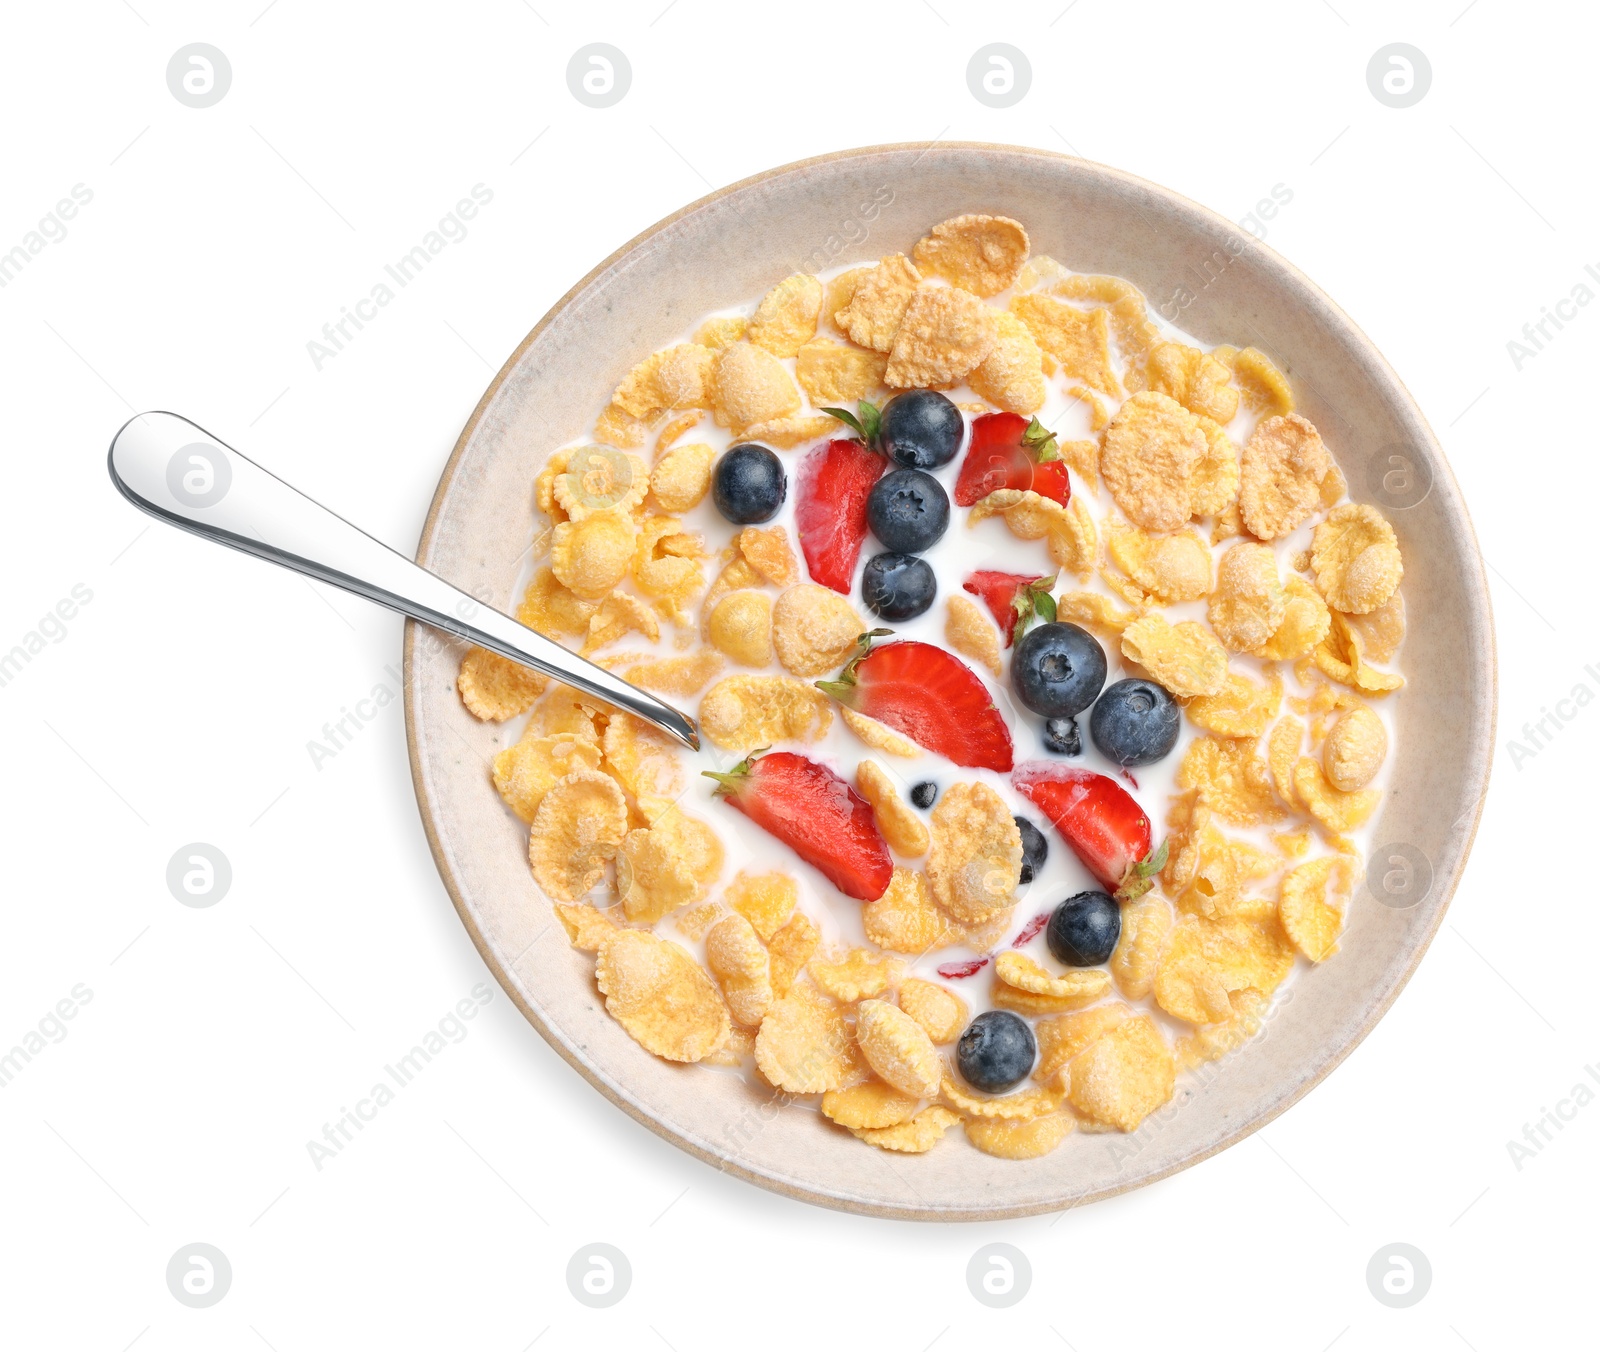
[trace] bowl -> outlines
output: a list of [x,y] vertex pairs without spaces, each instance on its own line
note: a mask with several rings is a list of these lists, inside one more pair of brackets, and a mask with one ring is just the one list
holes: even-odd
[[586,434],[617,383],[639,357],[667,343],[705,312],[756,297],[785,275],[908,250],[932,223],[972,210],[1013,216],[1027,224],[1035,254],[1049,254],[1076,271],[1117,274],[1142,286],[1152,306],[1206,343],[1250,343],[1268,353],[1294,382],[1301,411],[1323,431],[1356,500],[1378,504],[1395,524],[1406,560],[1408,688],[1393,698],[1397,737],[1392,776],[1338,959],[1302,973],[1245,1050],[1181,1079],[1174,1099],[1130,1136],[1076,1134],[1051,1156],[1008,1162],[976,1152],[958,1133],[926,1156],[898,1156],[867,1148],[800,1107],[778,1108],[740,1074],[672,1064],[645,1053],[602,1008],[589,955],[573,950],[526,867],[525,828],[503,809],[486,770],[500,731],[469,716],[453,689],[461,646],[412,623],[405,636],[405,701],[411,765],[425,830],[446,888],[487,965],[531,1024],[594,1087],[655,1132],[715,1167],[796,1199],[874,1216],[947,1220],[992,1219],[1054,1211],[1134,1189],[1190,1166],[1246,1137],[1309,1092],[1372,1030],[1426,952],[1467,859],[1489,775],[1496,713],[1492,621],[1483,568],[1467,512],[1438,444],[1401,381],[1355,324],[1302,274],[1232,223],[1162,188],[1106,167],[1035,149],[941,142],[850,150],[774,169],[707,196],[640,234],[583,278],[542,318],[488,387],[445,466],[416,559],[485,602],[508,611],[529,541],[534,471],[549,449]]

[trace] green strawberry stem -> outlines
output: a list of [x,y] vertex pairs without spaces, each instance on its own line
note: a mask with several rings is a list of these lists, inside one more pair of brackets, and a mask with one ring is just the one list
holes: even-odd
[[1125,902],[1135,900],[1153,888],[1154,884],[1152,880],[1166,865],[1168,858],[1168,839],[1163,839],[1145,858],[1129,866],[1115,894],[1117,900]]
[[1047,463],[1061,459],[1055,433],[1045,428],[1035,415],[1031,420],[1023,435],[1023,444],[1032,454],[1037,463]]
[[727,772],[701,771],[703,775],[716,781],[718,786],[713,792],[715,796],[725,796],[737,792],[750,777],[757,759],[771,749],[765,746],[751,752],[740,762]]
[[817,688],[848,706],[853,707],[857,690],[856,669],[872,649],[874,639],[891,635],[894,631],[887,628],[876,628],[858,636],[856,650],[835,680],[813,682]]

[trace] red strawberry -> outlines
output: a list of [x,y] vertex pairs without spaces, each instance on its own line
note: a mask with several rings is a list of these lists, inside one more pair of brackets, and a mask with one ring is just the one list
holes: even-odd
[[821,689],[855,711],[882,722],[960,766],[1009,771],[1013,764],[1013,742],[1008,728],[981,680],[963,663],[941,648],[920,641],[898,641],[874,648],[872,638],[890,631],[876,630],[862,637],[860,649],[836,680],[815,682]]
[[719,782],[716,791],[728,804],[788,846],[830,880],[842,893],[864,902],[878,899],[888,888],[895,865],[876,825],[872,807],[832,770],[793,752],[767,754],[754,753],[728,773],[702,772]]
[[958,506],[971,507],[994,491],[1005,489],[1030,489],[1065,506],[1070,498],[1070,484],[1053,435],[1035,419],[1025,420],[1018,414],[1002,412],[980,416],[973,421],[968,451],[962,465],[952,499]]
[[1036,615],[1048,621],[1055,617],[1054,601],[1050,594],[1056,580],[1055,574],[1047,578],[1040,575],[1019,575],[990,570],[980,570],[971,575],[964,584],[964,590],[980,597],[987,605],[1005,636],[1005,646],[1009,647]]
[[850,593],[859,552],[868,531],[867,504],[871,489],[885,469],[885,459],[858,440],[835,439],[811,450],[800,467],[796,491],[796,526],[810,575],[817,582],[845,595]]
[[1017,768],[1011,783],[1050,818],[1059,832],[1094,877],[1121,900],[1131,900],[1152,888],[1151,878],[1166,864],[1166,843],[1151,851],[1152,826],[1143,808],[1115,780],[1089,770],[1036,762]]

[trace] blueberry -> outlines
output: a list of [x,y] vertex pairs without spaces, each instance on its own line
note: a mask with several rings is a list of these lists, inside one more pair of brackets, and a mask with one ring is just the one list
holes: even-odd
[[1124,767],[1135,767],[1153,764],[1168,755],[1174,748],[1180,730],[1180,710],[1173,696],[1162,686],[1145,679],[1123,679],[1106,688],[1094,706],[1090,718],[1090,733],[1095,745],[1107,758]]
[[922,781],[913,786],[910,792],[911,801],[917,807],[925,810],[932,807],[937,797],[938,791],[937,785],[931,781]]
[[918,469],[931,469],[944,465],[954,458],[960,446],[964,430],[961,412],[947,397],[934,391],[915,390],[896,395],[883,409],[880,434],[881,444],[888,455],[899,464]]
[[876,616],[889,621],[904,621],[920,615],[928,610],[936,596],[937,586],[933,570],[925,560],[912,555],[888,552],[876,555],[866,564],[862,584],[862,601]]
[[890,550],[903,553],[917,553],[930,548],[943,536],[949,523],[950,507],[948,494],[936,479],[919,469],[900,468],[889,472],[873,486],[868,501],[868,520],[873,533]]
[[1079,729],[1075,718],[1049,718],[1045,723],[1042,736],[1043,743],[1048,751],[1067,756],[1077,756],[1082,754],[1082,747]]
[[1088,707],[1100,692],[1107,672],[1105,653],[1093,636],[1075,624],[1051,621],[1031,628],[1016,644],[1011,665],[1011,685],[1021,703],[1033,712],[1048,718],[1070,718]]
[[1048,853],[1048,840],[1034,823],[1018,815],[1015,820],[1022,838],[1023,859],[1020,876],[1020,883],[1029,884],[1045,863]]
[[957,1048],[958,1067],[966,1081],[975,1088],[989,1092],[999,1092],[1012,1088],[1032,1071],[1036,1055],[1035,1037],[1029,1025],[1016,1014],[1003,1010],[991,1010],[976,1017],[961,1034]]
[[728,521],[740,525],[764,523],[775,517],[783,504],[786,492],[786,475],[780,460],[772,450],[756,444],[739,444],[729,448],[716,463],[713,479],[713,496],[717,508]]
[[1110,958],[1120,936],[1121,914],[1119,904],[1108,894],[1098,891],[1085,891],[1063,901],[1052,912],[1046,933],[1048,947],[1057,960],[1071,967],[1088,967],[1102,964]]

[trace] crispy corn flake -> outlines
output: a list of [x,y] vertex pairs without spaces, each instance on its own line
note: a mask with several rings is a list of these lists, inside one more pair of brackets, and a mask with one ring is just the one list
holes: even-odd
[[916,978],[906,978],[899,986],[899,1006],[921,1026],[936,1046],[947,1045],[955,1041],[966,1025],[970,1012],[968,1004],[954,992],[943,986]]
[[702,601],[702,630],[709,630],[709,618],[717,603],[725,596],[735,591],[762,587],[766,580],[747,560],[740,556],[732,556],[712,584]]
[[551,567],[545,566],[538,569],[528,584],[516,616],[519,622],[548,637],[585,634],[599,602],[578,597],[559,580]]
[[921,748],[888,725],[841,705],[837,708],[847,728],[867,746],[893,756],[909,759],[920,757],[923,753]]
[[874,265],[863,265],[849,269],[824,283],[824,299],[822,309],[822,318],[841,332],[845,329],[838,317],[849,305],[860,282],[875,271]]
[[588,633],[580,653],[586,656],[631,632],[637,632],[651,641],[657,641],[660,636],[659,619],[653,610],[640,599],[628,593],[616,591],[601,602],[590,619]]
[[980,297],[991,297],[1014,285],[1029,253],[1029,238],[1021,223],[1006,217],[970,214],[949,219],[933,227],[917,244],[912,255],[917,267],[925,274],[936,275]]
[[1059,442],[1058,449],[1064,462],[1070,470],[1082,479],[1091,492],[1098,492],[1100,478],[1099,474],[1100,444],[1099,439],[1082,439]]
[[820,338],[809,342],[800,348],[796,362],[796,378],[813,406],[853,406],[882,387],[887,361],[887,354],[842,344]]
[[715,745],[727,750],[749,751],[759,747],[787,741],[816,741],[826,732],[832,720],[831,701],[820,691],[803,681],[788,677],[766,676],[730,676],[716,683],[702,699],[699,714],[700,728]]
[[600,768],[601,754],[592,741],[572,736],[524,737],[519,742],[496,753],[492,763],[492,780],[503,799],[521,820],[531,823],[544,796],[557,781],[578,768],[593,770]]
[[961,288],[924,285],[913,295],[894,338],[884,376],[886,386],[897,389],[949,388],[960,382],[988,356],[998,340],[996,310]]
[[1317,588],[1332,609],[1349,614],[1369,614],[1396,594],[1403,572],[1403,565],[1394,530],[1380,512],[1371,505],[1348,503],[1335,508],[1314,530],[1311,561]]
[[857,1042],[868,1064],[880,1078],[902,1092],[920,1098],[933,1097],[939,1090],[944,1064],[923,1027],[899,1008],[883,1000],[869,999],[858,1005],[856,1024]]
[[1285,716],[1276,723],[1268,740],[1268,760],[1272,784],[1283,801],[1293,807],[1298,807],[1299,800],[1294,788],[1294,767],[1299,758],[1306,725],[1299,719],[1292,716]]
[[1195,348],[1176,343],[1161,343],[1150,352],[1146,365],[1147,388],[1169,396],[1196,414],[1225,425],[1236,415],[1240,398],[1239,390],[1231,386],[1232,371],[1213,357]]
[[979,663],[997,677],[1001,675],[1001,648],[999,632],[985,611],[968,596],[956,593],[948,597],[945,639],[953,649]]
[[702,587],[703,579],[700,558],[703,553],[703,543],[698,536],[684,532],[678,519],[670,516],[650,516],[639,527],[636,544],[630,552],[629,565],[634,582],[648,596],[680,607]]
[[957,932],[949,919],[934,903],[923,874],[897,866],[882,897],[863,905],[861,913],[867,939],[883,948],[895,952],[919,955],[955,942]]
[[633,800],[646,820],[653,821],[665,811],[682,791],[684,783],[683,767],[674,745],[664,732],[637,716],[617,710],[609,719],[602,735],[605,768],[614,776]]
[[1275,918],[1261,921],[1235,916],[1212,921],[1191,915],[1182,918],[1173,930],[1153,988],[1158,1006],[1172,1016],[1197,1025],[1213,1023],[1233,1016],[1229,994],[1249,988],[1268,997],[1287,975],[1294,962],[1294,948],[1283,935]]
[[968,382],[977,394],[997,407],[1018,414],[1032,414],[1042,407],[1047,397],[1047,386],[1043,369],[1044,354],[1026,325],[1009,311],[996,312],[996,342],[986,357],[969,375]]
[[1286,378],[1265,354],[1251,346],[1241,350],[1219,348],[1211,354],[1230,368],[1244,404],[1253,411],[1279,416],[1291,413],[1295,406],[1292,392]]
[[1332,787],[1344,792],[1353,792],[1364,788],[1375,776],[1386,758],[1389,737],[1382,721],[1371,709],[1359,708],[1343,713],[1334,724],[1323,746],[1322,755],[1324,771]]
[[1119,991],[1128,999],[1142,999],[1150,993],[1173,923],[1172,908],[1159,892],[1151,891],[1122,907],[1122,926],[1117,945],[1109,961],[1109,968]]
[[876,1130],[857,1129],[852,1133],[859,1139],[879,1148],[900,1153],[926,1153],[939,1143],[947,1130],[961,1120],[957,1115],[936,1104],[925,1108],[907,1122]]
[[605,728],[598,716],[598,706],[589,697],[562,683],[553,683],[551,689],[535,708],[523,734],[524,738],[544,736],[574,736],[599,745]]
[[728,1013],[708,974],[679,946],[643,930],[619,929],[599,948],[595,976],[609,1012],[642,1047],[666,1059],[682,1062],[697,1062],[725,1043],[730,1031]]
[[1274,672],[1265,685],[1230,671],[1223,690],[1214,695],[1197,697],[1186,704],[1185,711],[1192,723],[1217,737],[1258,739],[1265,732],[1282,704],[1282,681]]
[[1297,660],[1310,654],[1327,638],[1332,620],[1328,606],[1310,585],[1297,575],[1289,575],[1284,586],[1285,609],[1283,619],[1267,642],[1253,651],[1254,655],[1270,660]]
[[1086,579],[1093,568],[1097,554],[1098,536],[1093,516],[1082,497],[1074,496],[1069,503],[1064,515],[1055,525],[1048,536],[1048,548],[1053,561],[1061,568],[1082,580]]
[[1029,258],[1020,271],[1014,286],[1020,292],[1046,288],[1065,281],[1073,275],[1062,263],[1047,255],[1036,255]]
[[746,527],[735,536],[735,545],[745,561],[749,563],[764,580],[778,586],[789,586],[799,577],[798,565],[784,526],[762,527]]
[[724,864],[724,853],[720,841],[708,825],[673,806],[663,811],[649,827],[628,831],[616,856],[616,890],[629,920],[650,924],[681,908],[703,901]]
[[553,908],[573,947],[585,952],[596,952],[619,928],[615,919],[609,912],[585,903],[573,904],[555,902]]
[[1021,835],[1012,814],[999,794],[984,782],[957,783],[945,790],[931,816],[931,842],[926,871],[933,899],[960,922],[980,922],[1011,903],[1019,881],[1022,858]]
[[741,914],[723,916],[710,930],[706,938],[706,963],[721,990],[734,1021],[748,1027],[759,1027],[774,1002],[768,953],[749,922]]
[[1171,535],[1153,536],[1137,528],[1111,525],[1108,536],[1108,556],[1142,591],[1163,602],[1172,603],[1198,600],[1212,591],[1212,557],[1208,544],[1190,529]]
[[725,662],[720,652],[701,651],[680,656],[647,658],[621,667],[621,675],[631,683],[657,692],[685,697],[696,694],[720,673]]
[[627,829],[627,810],[622,791],[613,778],[594,770],[580,768],[561,778],[546,791],[531,825],[529,848],[530,865],[536,882],[554,901],[571,902],[588,892],[603,876],[606,863],[617,853]]
[[769,666],[773,658],[772,635],[773,600],[764,592],[747,590],[732,593],[720,599],[709,614],[706,626],[707,638],[717,650],[741,665],[759,667]]
[[798,272],[777,284],[763,297],[749,323],[746,336],[750,342],[781,358],[794,357],[805,343],[814,337],[823,299],[823,287],[817,277]]
[[1150,1113],[1170,1100],[1176,1079],[1174,1057],[1155,1022],[1145,1014],[1127,1020],[1094,1042],[1071,1063],[1069,1101],[1076,1112],[1124,1132],[1133,1132]]
[[1108,974],[1100,969],[1077,969],[1059,976],[1053,976],[1027,955],[1017,950],[1009,950],[1000,954],[995,960],[995,975],[1006,985],[1029,994],[1071,1002],[1074,1009],[1103,996],[1110,987]]
[[474,646],[464,656],[457,678],[457,687],[463,702],[473,716],[484,721],[504,721],[524,712],[533,705],[549,684],[549,679],[540,673],[483,648]]
[[1191,512],[1194,517],[1223,516],[1236,506],[1240,483],[1240,469],[1238,449],[1226,431],[1210,418],[1200,417],[1199,422],[1206,444],[1206,450],[1190,480]]
[[1138,613],[1121,611],[1105,595],[1084,591],[1074,591],[1057,598],[1057,620],[1073,622],[1118,638],[1139,617]]
[[656,439],[655,448],[658,456],[674,446],[685,434],[697,426],[702,421],[702,413],[698,410],[692,410],[671,419],[663,425]]
[[879,352],[889,353],[894,345],[896,334],[921,281],[921,274],[904,255],[896,253],[881,259],[877,266],[858,275],[850,292],[848,302],[835,312],[835,323],[856,344]]
[[700,1064],[745,1068],[753,1055],[755,1031],[732,1023],[729,1037],[719,1048],[703,1057]]
[[1211,544],[1217,545],[1228,539],[1237,538],[1245,532],[1236,497],[1216,519],[1211,534]]
[[799,392],[785,366],[769,352],[746,341],[740,341],[729,346],[716,355],[713,366],[712,409],[718,425],[740,431],[750,425],[788,416],[798,411],[801,402]]
[[1193,513],[1192,478],[1207,456],[1208,442],[1198,419],[1174,400],[1157,392],[1141,392],[1127,398],[1105,431],[1100,460],[1100,472],[1115,502],[1134,523],[1150,531],[1172,531],[1186,523]]
[[1078,275],[1074,274],[1050,285],[1048,289],[1052,294],[1071,299],[1093,301],[1104,305],[1119,346],[1129,363],[1124,382],[1131,393],[1142,390],[1145,383],[1145,368],[1149,354],[1163,338],[1160,330],[1149,318],[1144,295],[1132,284],[1121,278],[1099,275]]
[[829,588],[810,583],[801,583],[783,591],[772,611],[772,642],[781,666],[796,677],[815,677],[838,670],[855,651],[858,638],[868,628],[848,599]]
[[745,335],[749,326],[749,319],[739,315],[713,316],[704,321],[695,332],[692,340],[697,344],[719,351],[741,340]]
[[814,953],[821,938],[815,926],[803,912],[795,912],[772,936],[768,942],[774,992],[779,998],[787,995],[799,974]]
[[1069,975],[1073,978],[1065,981],[1065,993],[1034,992],[997,978],[991,988],[991,1001],[995,1006],[1029,1017],[1039,1017],[1075,1011],[1095,1003],[1111,992],[1112,981],[1104,969],[1086,969]]
[[565,522],[555,527],[552,539],[551,568],[558,580],[580,599],[597,602],[609,595],[627,575],[634,554],[635,528],[629,518],[615,511],[596,511],[580,522]]
[[752,874],[741,871],[725,889],[723,899],[733,910],[748,920],[763,943],[769,943],[792,916],[798,899],[798,884],[792,877],[778,872]]
[[1218,1060],[1234,1051],[1260,1032],[1267,1001],[1252,989],[1233,993],[1230,997],[1233,1013],[1226,1019],[1197,1027],[1193,1032],[1178,1040],[1175,1049],[1177,1068],[1181,1071],[1191,1070],[1202,1064]]
[[1104,309],[1084,310],[1048,295],[1028,294],[1014,297],[1009,310],[1026,325],[1039,347],[1058,363],[1065,377],[1114,398],[1121,396],[1122,389],[1111,367],[1108,316]]
[[870,757],[858,762],[855,776],[857,789],[872,806],[876,823],[885,840],[896,852],[909,857],[917,857],[927,852],[930,844],[929,832],[918,814],[900,797],[894,780],[884,768]]
[[1201,802],[1223,819],[1237,825],[1255,825],[1280,820],[1283,814],[1273,799],[1267,768],[1252,739],[1219,739],[1207,736],[1194,739],[1177,769],[1176,783],[1179,789],[1197,789]]
[[1299,800],[1310,815],[1331,835],[1345,835],[1359,828],[1370,818],[1381,800],[1379,791],[1364,789],[1346,793],[1330,784],[1317,761],[1310,757],[1302,757],[1296,763],[1293,774],[1294,789]]
[[1209,599],[1207,615],[1213,629],[1225,647],[1236,652],[1252,652],[1266,645],[1284,622],[1287,602],[1283,585],[1279,578],[1276,555],[1268,545],[1245,542],[1230,547],[1223,555],[1218,566],[1216,590]]
[[1058,1073],[1096,1041],[1133,1016],[1135,1011],[1121,1002],[1110,1002],[1076,1012],[1051,1016],[1040,1020],[1034,1028],[1038,1049],[1038,1058],[1032,1076],[1038,1083],[1061,1092],[1066,1086],[1057,1082]]
[[946,1073],[940,1083],[938,1092],[940,1101],[966,1118],[973,1120],[1026,1121],[1059,1111],[1062,1096],[1043,1088],[1033,1088],[996,1097],[982,1096],[969,1091]]
[[1313,839],[1311,830],[1303,827],[1293,831],[1276,833],[1271,837],[1278,852],[1287,858],[1304,858],[1308,852]]
[[809,961],[808,970],[813,980],[829,996],[843,1004],[851,1004],[878,997],[898,983],[904,972],[904,963],[899,959],[863,948],[853,948],[839,958],[824,958],[816,955]]
[[780,449],[789,449],[830,436],[837,431],[839,424],[832,416],[817,414],[798,414],[752,424],[742,432],[743,440],[762,443]]
[[821,1114],[840,1126],[853,1130],[879,1130],[907,1122],[916,1114],[920,1100],[878,1080],[871,1080],[858,1085],[828,1091],[823,1095],[820,1106]]
[[635,449],[644,445],[650,429],[650,422],[635,417],[613,402],[604,410],[597,420],[593,430],[593,435],[597,441],[623,449]]
[[674,918],[674,927],[693,943],[699,941],[726,913],[718,903],[708,901],[687,909]]
[[1256,427],[1241,452],[1239,501],[1243,522],[1252,535],[1267,541],[1280,539],[1302,524],[1321,503],[1320,485],[1334,466],[1317,429],[1302,416],[1293,413],[1264,419]]
[[1405,604],[1401,593],[1397,590],[1386,602],[1366,614],[1348,616],[1348,626],[1360,636],[1364,657],[1376,662],[1387,662],[1393,658],[1405,636],[1406,630]]
[[1021,1122],[987,1119],[971,1119],[964,1122],[965,1134],[973,1146],[985,1154],[1008,1160],[1036,1159],[1049,1154],[1061,1144],[1077,1125],[1071,1114],[1058,1112]]
[[673,447],[664,454],[651,471],[649,483],[656,502],[665,513],[674,514],[689,511],[703,500],[710,485],[712,464],[715,454],[711,446],[701,443],[690,443]]
[[709,406],[709,386],[715,352],[707,347],[694,342],[658,351],[634,367],[613,395],[613,404],[631,416],[646,422],[653,422],[665,412],[686,409],[703,409]]
[[1366,665],[1361,635],[1341,612],[1331,612],[1329,634],[1311,653],[1316,668],[1331,679],[1361,692],[1380,695],[1390,693],[1404,684],[1404,679],[1397,673],[1379,671]]
[[841,1087],[851,1069],[849,1033],[839,1006],[811,986],[801,982],[774,1003],[763,1020],[755,1044],[756,1067],[773,1087],[795,1093],[817,1093]]
[[1228,672],[1227,654],[1214,637],[1197,622],[1185,621],[1173,626],[1160,613],[1142,617],[1128,625],[1122,634],[1121,649],[1124,656],[1144,668],[1153,679],[1178,698],[1216,694],[1224,688]]
[[1345,911],[1354,885],[1354,867],[1348,856],[1328,855],[1311,860],[1289,871],[1281,881],[1278,914],[1283,929],[1298,950],[1313,962],[1322,962],[1338,951],[1338,937],[1344,926]]
[[551,496],[570,521],[581,521],[594,512],[612,511],[625,515],[642,503],[651,484],[642,458],[606,446],[592,445],[575,449],[567,455],[563,471],[555,476],[551,484]]

